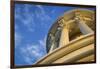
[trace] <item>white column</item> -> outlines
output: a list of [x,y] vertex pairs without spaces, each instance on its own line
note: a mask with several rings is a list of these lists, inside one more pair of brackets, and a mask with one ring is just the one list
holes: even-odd
[[59,46],[60,47],[64,46],[69,43],[69,32],[67,24],[66,24],[63,20],[61,24],[62,28],[61,35],[60,39]]
[[53,43],[49,51],[50,54],[54,49],[54,43]]
[[54,47],[54,37],[51,33],[50,35],[52,42],[51,49],[50,47],[49,53],[53,51]]
[[81,17],[78,13],[78,15],[76,15],[75,19],[80,29],[83,34],[93,33],[93,30],[89,27],[88,26],[87,24],[86,26],[84,19],[82,17],[82,15]]

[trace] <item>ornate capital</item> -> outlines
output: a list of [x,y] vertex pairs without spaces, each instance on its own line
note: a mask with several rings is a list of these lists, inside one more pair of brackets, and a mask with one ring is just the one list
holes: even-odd
[[75,11],[75,19],[77,22],[81,21],[85,21],[84,18],[84,16],[80,14],[81,13],[77,11],[76,13]]
[[66,23],[64,19],[61,19],[58,23],[60,27],[64,28],[68,28],[68,24]]

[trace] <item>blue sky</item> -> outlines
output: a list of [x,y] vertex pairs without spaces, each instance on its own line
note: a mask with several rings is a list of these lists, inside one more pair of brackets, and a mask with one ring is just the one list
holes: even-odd
[[69,10],[77,8],[78,7],[71,7],[51,6],[41,5],[27,4],[15,4],[15,15],[14,13],[15,17],[14,16],[15,20],[15,64],[18,65],[30,65],[36,62],[37,60],[45,55],[46,55],[46,40],[48,31],[52,25],[57,19],[59,16],[63,15],[63,13]]

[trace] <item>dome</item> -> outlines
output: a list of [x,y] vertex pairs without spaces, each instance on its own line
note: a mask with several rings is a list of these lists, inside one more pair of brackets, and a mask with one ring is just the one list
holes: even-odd
[[73,9],[75,10],[67,11],[61,16],[59,17],[58,18],[55,23],[51,26],[50,30],[49,30],[46,42],[46,46],[47,52],[49,52],[51,47],[53,44],[51,43],[54,43],[54,49],[58,48],[59,46],[60,37],[61,33],[61,27],[59,25],[60,21],[63,19],[67,25],[69,29],[69,39],[70,41],[75,39],[77,37],[81,36],[82,34],[80,31],[79,26],[78,28],[75,20],[75,16],[79,14],[76,13],[79,13],[83,18],[86,24],[93,30],[96,28],[94,27],[95,19],[94,21],[95,16],[95,12],[91,10],[85,9]]

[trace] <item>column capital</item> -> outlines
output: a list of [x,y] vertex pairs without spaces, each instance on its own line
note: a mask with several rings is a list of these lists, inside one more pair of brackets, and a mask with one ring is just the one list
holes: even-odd
[[84,18],[84,16],[80,14],[81,13],[77,11],[76,13],[75,11],[75,19],[77,22],[81,21],[85,21]]
[[83,16],[78,12],[76,12],[75,15],[75,20],[79,27],[81,32],[84,34],[93,33],[93,31],[85,22],[84,16]]
[[69,27],[67,23],[66,23],[64,19],[61,19],[58,23],[61,28],[65,28],[69,29]]

